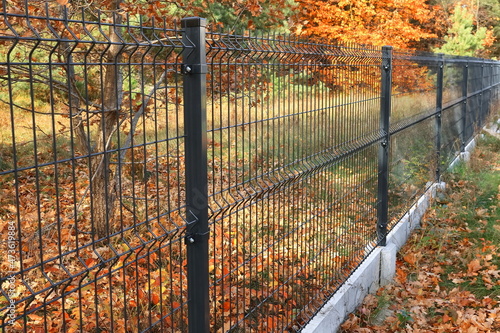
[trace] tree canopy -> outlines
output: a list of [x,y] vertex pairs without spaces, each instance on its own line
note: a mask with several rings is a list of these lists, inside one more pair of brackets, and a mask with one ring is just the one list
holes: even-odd
[[428,22],[434,21],[441,13],[441,7],[433,6],[422,0],[399,0],[377,1],[356,0],[352,1],[340,0],[298,0],[301,9],[295,16],[295,32],[299,34],[331,40],[338,40],[344,42],[353,42],[377,46],[390,45],[400,48],[408,48],[438,37],[440,30],[439,26],[429,26]]
[[493,56],[498,55],[500,48],[498,40],[500,36],[500,28],[498,24],[500,12],[500,4],[494,0],[485,0],[480,3],[475,1],[437,0],[433,1],[423,0],[398,0],[378,1],[356,0],[297,0],[299,7],[294,11],[292,30],[297,34],[322,40],[337,41],[344,43],[352,42],[377,46],[388,45],[403,49],[436,50],[457,55],[475,55],[486,56],[490,51]]
[[444,38],[445,42],[440,48],[435,49],[436,52],[455,55],[468,56],[475,56],[488,45],[492,45],[492,30],[488,31],[487,27],[475,27],[473,14],[470,11],[465,5],[457,4],[455,6],[453,14],[450,19],[451,25],[448,30],[447,34]]

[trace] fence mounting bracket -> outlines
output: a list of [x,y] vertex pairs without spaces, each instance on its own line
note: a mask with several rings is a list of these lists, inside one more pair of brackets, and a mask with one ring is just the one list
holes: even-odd
[[209,237],[209,231],[208,231],[204,233],[189,233],[185,236],[184,240],[186,245],[188,245],[196,243],[206,238],[207,240]]
[[207,65],[205,64],[182,64],[181,67],[181,73],[185,75],[194,74],[205,74],[208,72]]

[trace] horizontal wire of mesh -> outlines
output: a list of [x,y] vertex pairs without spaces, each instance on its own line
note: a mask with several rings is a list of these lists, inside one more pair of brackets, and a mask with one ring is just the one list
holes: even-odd
[[186,224],[183,218],[184,150],[182,111],[182,80],[177,72],[182,52],[188,52],[193,46],[183,44],[179,29],[167,29],[163,21],[144,25],[136,19],[102,13],[97,18],[93,15],[60,11],[60,16],[53,17],[41,7],[29,6],[36,14],[29,16],[5,7],[1,17],[0,43],[4,51],[0,52],[0,192],[0,214],[9,232],[9,251],[1,251],[0,326],[10,332],[136,332],[153,328],[161,332],[186,330],[187,298],[183,236]]
[[278,332],[283,331],[298,331],[318,310],[369,252],[369,246],[376,238],[376,202],[377,162],[378,142],[382,136],[379,130],[380,50],[351,47],[337,47],[272,36],[236,36],[215,33],[207,35],[209,74],[208,82],[209,176],[210,207],[212,211],[210,260],[212,331]]

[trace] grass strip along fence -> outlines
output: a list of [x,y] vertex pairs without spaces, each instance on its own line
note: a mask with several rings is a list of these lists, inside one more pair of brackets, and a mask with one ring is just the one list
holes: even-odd
[[352,45],[338,46],[273,35],[236,35],[206,31],[204,18],[188,18],[170,30],[165,22],[143,22],[106,13],[97,16],[80,15],[52,17],[42,11],[35,15],[20,14],[5,7],[1,13],[0,52],[0,209],[2,238],[0,289],[0,328],[15,332],[299,332],[377,245],[384,245],[386,234],[480,128],[491,109],[498,106],[499,62]]

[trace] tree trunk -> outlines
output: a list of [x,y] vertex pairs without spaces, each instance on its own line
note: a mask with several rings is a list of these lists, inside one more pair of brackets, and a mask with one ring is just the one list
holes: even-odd
[[77,106],[72,107],[71,114],[71,119],[73,126],[73,135],[75,142],[75,148],[82,156],[86,156],[90,154],[91,150],[89,144],[87,133],[85,131],[84,124],[80,115],[75,115],[75,112],[79,111]]
[[63,50],[69,49],[68,43],[61,43],[61,44],[66,62],[68,97],[70,102],[69,109],[69,114],[72,124],[72,133],[76,150],[83,156],[89,155],[91,151],[89,145],[89,139],[83,123],[80,109],[81,101],[77,94],[75,82],[75,72],[72,63],[73,63],[72,56]]
[[[110,46],[107,52],[107,61],[110,65],[106,65],[103,84],[103,90],[102,111],[99,131],[100,131],[95,150],[98,155],[92,159],[92,169],[91,191],[93,206],[93,226],[96,233],[99,238],[107,237],[113,231],[112,224],[117,196],[117,185],[110,162],[116,153],[109,152],[112,137],[114,133],[118,128],[119,117],[123,94],[123,79],[119,64],[121,57],[122,45],[118,45],[121,41],[119,37],[119,28],[114,27],[110,27],[109,36],[111,43],[117,43]],[[115,15],[115,21],[117,24],[121,23],[121,15]],[[118,9],[120,1],[115,1],[115,8]]]
[[[72,125],[72,133],[74,141],[74,148],[83,156],[89,155],[91,151],[89,144],[89,138],[85,130],[84,124],[82,120],[80,105],[85,102],[80,99],[76,85],[76,79],[72,54],[73,50],[71,43],[63,40],[60,44],[59,49],[60,54],[62,55],[65,61],[65,67],[67,76],[67,80],[66,84],[69,102],[69,114]],[[68,14],[65,6],[60,6],[58,15],[61,19],[66,20]]]

